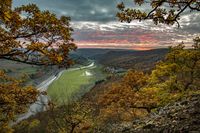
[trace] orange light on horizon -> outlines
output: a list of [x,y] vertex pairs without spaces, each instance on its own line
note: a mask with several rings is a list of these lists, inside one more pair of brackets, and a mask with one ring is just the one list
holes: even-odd
[[124,44],[108,43],[94,43],[83,41],[85,42],[80,41],[82,42],[76,42],[76,43],[79,49],[80,48],[95,48],[110,49],[122,49],[137,50],[148,50],[155,49],[155,45],[149,44]]

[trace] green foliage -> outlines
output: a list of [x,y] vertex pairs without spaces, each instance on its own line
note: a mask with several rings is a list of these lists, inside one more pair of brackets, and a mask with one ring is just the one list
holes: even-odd
[[167,87],[172,91],[184,91],[188,89],[197,89],[199,88],[200,76],[200,52],[199,50],[195,48],[191,49],[184,49],[184,45],[182,44],[179,45],[174,47],[171,47],[170,49],[170,53],[166,56],[165,60],[156,65],[156,69],[152,71],[151,78],[151,82],[155,84],[156,83],[163,83],[167,84]]
[[[81,87],[87,85],[91,83],[91,81],[90,83],[92,77],[84,75],[86,71],[91,71],[88,69],[73,70],[71,72],[70,69],[65,71],[64,71],[60,78],[55,81],[50,85],[48,91],[47,89],[48,95],[53,99],[51,100],[61,105],[62,104],[66,104],[72,102],[69,100],[72,100],[74,95],[81,91]],[[83,87],[82,89],[84,89]]]

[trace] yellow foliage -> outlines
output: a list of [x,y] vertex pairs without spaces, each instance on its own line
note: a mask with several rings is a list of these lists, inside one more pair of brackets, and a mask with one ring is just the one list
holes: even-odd
[[[200,80],[199,70],[200,53],[199,49],[182,49],[185,47],[182,45],[178,45],[178,46],[171,48],[169,53],[166,56],[165,60],[157,64],[155,69],[152,71],[151,75],[148,76],[141,72],[138,72],[133,70],[129,70],[123,77],[121,82],[116,83],[112,84],[112,87],[108,89],[108,91],[100,95],[99,98],[98,104],[101,105],[100,113],[99,117],[104,122],[115,119],[122,120],[126,121],[138,116],[141,117],[146,115],[152,110],[178,100],[183,97],[190,93],[192,94],[191,90],[196,88],[196,94],[198,89]],[[186,90],[186,85],[189,83],[189,85]]]
[[29,129],[37,127],[40,123],[40,121],[36,119],[34,120],[32,120],[29,124],[29,128],[28,126]]
[[[39,65],[58,65],[61,67],[69,67],[72,63],[72,62],[68,55],[70,51],[75,50],[76,47],[71,36],[73,30],[72,29],[69,24],[70,18],[68,17],[62,16],[59,18],[54,14],[47,11],[40,11],[36,5],[32,4],[27,5],[23,5],[12,10],[12,0],[4,0],[6,1],[0,0],[0,6],[1,10],[0,17],[1,24],[0,29],[0,44],[1,42],[0,51],[0,59],[7,59],[25,63]],[[26,13],[26,16],[21,15]]]
[[147,78],[148,80],[147,74],[146,76],[143,72],[139,72],[134,70],[129,70],[125,75],[123,78],[123,81],[124,85],[131,87],[133,90],[138,90],[147,83]]
[[[47,11],[41,11],[35,4],[23,5],[19,7],[15,8],[12,7],[12,0],[0,0],[0,20],[1,24],[0,29],[0,59],[5,59],[12,60],[24,63],[36,65],[57,65],[60,67],[69,67],[73,62],[69,57],[69,52],[76,49],[76,47],[71,36],[73,30],[70,25],[70,17],[62,16],[59,18],[54,14]],[[23,79],[15,79],[8,76],[2,71],[0,69],[0,129],[2,130],[7,129],[9,122],[15,120],[16,115],[20,114],[26,111],[27,107],[36,100],[38,92],[34,87],[28,86],[25,87],[22,85]],[[34,121],[30,126],[30,128],[38,124],[38,121]]]
[[26,110],[28,105],[32,103],[36,100],[38,92],[36,89],[30,86],[24,87],[20,84],[23,83],[19,80],[12,78],[8,76],[2,71],[0,71],[0,100],[1,104],[0,113],[0,128],[4,129],[7,124],[13,120],[15,120],[15,116],[18,114],[24,113]]
[[185,45],[181,44],[179,45],[171,48],[169,53],[166,55],[166,59],[158,64],[156,66],[155,70],[153,70],[149,80],[152,84],[165,84],[166,88],[172,91],[184,91],[188,89],[198,89],[199,87],[200,77],[199,73],[200,67],[200,51],[194,47],[193,49],[184,49],[184,46]]
[[55,110],[53,109],[51,109],[51,114],[52,112],[50,119],[49,119],[47,128],[49,132],[58,132],[62,133],[63,132],[87,132],[92,128],[93,124],[92,118],[90,116],[91,109],[89,108],[88,108],[87,104],[84,104],[75,102],[71,105],[64,105],[61,107],[55,108]]

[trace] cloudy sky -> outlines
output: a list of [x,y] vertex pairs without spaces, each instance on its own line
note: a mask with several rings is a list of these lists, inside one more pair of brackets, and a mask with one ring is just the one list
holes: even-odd
[[[118,11],[116,7],[117,3],[121,2],[123,0],[13,0],[13,6],[19,6],[23,4],[34,3],[38,5],[42,10],[49,10],[59,16],[63,15],[70,16],[72,20],[71,24],[75,30],[73,36],[77,45],[80,47],[84,47],[113,48],[138,49],[162,48],[168,46],[177,44],[182,41],[189,46],[192,42],[192,38],[200,34],[200,13],[185,13],[180,21],[181,26],[182,27],[178,29],[176,25],[172,26],[160,25],[155,25],[150,21],[146,21],[142,22],[134,21],[131,23],[122,23],[118,22],[115,16]],[[124,0],[128,6],[136,7],[132,2],[134,0]],[[148,8],[147,6],[142,8]]]

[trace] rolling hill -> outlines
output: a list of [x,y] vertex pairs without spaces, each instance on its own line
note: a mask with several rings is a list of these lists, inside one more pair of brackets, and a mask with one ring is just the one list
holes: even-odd
[[92,59],[105,66],[106,67],[120,68],[127,69],[133,68],[136,69],[140,69],[146,71],[152,69],[156,62],[157,62],[163,59],[165,55],[168,51],[168,49],[158,49],[143,51],[130,50],[116,49],[78,49],[76,53],[77,54],[84,57],[91,59]]

